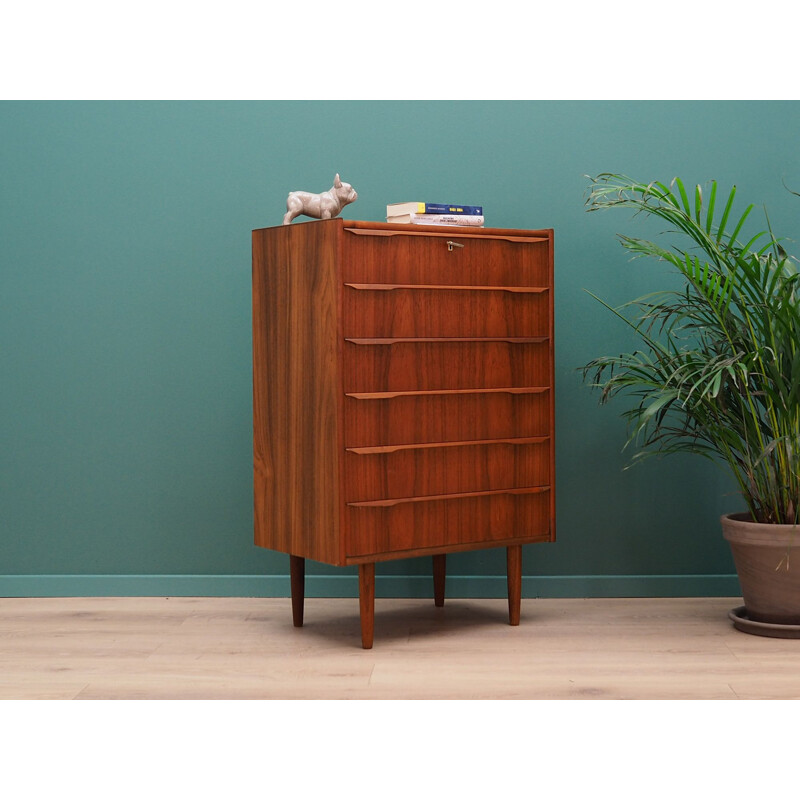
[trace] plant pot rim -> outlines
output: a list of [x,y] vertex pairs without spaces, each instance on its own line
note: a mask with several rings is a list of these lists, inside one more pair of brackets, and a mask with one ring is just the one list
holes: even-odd
[[753,544],[776,547],[789,547],[800,546],[800,525],[762,523],[754,521],[749,512],[737,512],[723,515],[720,519],[724,538],[730,542],[742,544]]

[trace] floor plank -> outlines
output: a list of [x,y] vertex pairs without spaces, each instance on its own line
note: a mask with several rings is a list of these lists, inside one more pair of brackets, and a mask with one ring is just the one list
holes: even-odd
[[448,599],[441,609],[430,600],[377,598],[375,647],[368,651],[361,649],[357,599],[307,598],[304,628],[292,627],[290,600],[279,598],[8,598],[0,599],[0,699],[721,699],[800,699],[800,678],[797,674],[800,641],[758,637],[735,631],[726,614],[740,598],[598,599],[524,599],[520,627],[508,626],[505,599]]

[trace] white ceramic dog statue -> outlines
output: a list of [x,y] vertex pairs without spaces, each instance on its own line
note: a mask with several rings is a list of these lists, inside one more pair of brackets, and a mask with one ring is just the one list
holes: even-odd
[[350,184],[342,182],[338,173],[335,177],[333,187],[328,191],[318,194],[302,191],[295,191],[290,193],[287,199],[287,210],[283,220],[284,225],[290,224],[294,218],[300,215],[304,215],[318,219],[330,219],[338,215],[344,206],[357,200],[358,195]]

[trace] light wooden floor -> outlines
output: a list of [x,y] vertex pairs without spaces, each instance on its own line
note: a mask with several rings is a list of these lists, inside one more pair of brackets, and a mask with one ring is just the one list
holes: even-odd
[[506,601],[447,599],[444,608],[435,608],[431,600],[376,599],[375,649],[361,650],[357,599],[306,599],[304,628],[292,627],[290,601],[284,598],[0,598],[0,699],[704,699],[799,699],[800,695],[800,640],[769,639],[735,631],[726,615],[742,601],[738,598],[670,599],[523,599],[521,626],[508,626]]

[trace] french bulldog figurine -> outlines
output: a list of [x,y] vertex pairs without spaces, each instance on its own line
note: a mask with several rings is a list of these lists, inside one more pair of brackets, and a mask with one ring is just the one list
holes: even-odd
[[333,187],[328,191],[318,194],[302,191],[295,191],[290,193],[287,199],[287,211],[283,220],[284,225],[290,224],[295,217],[303,215],[319,219],[330,219],[338,215],[344,206],[357,200],[357,194],[350,184],[341,182],[338,172],[335,177]]

